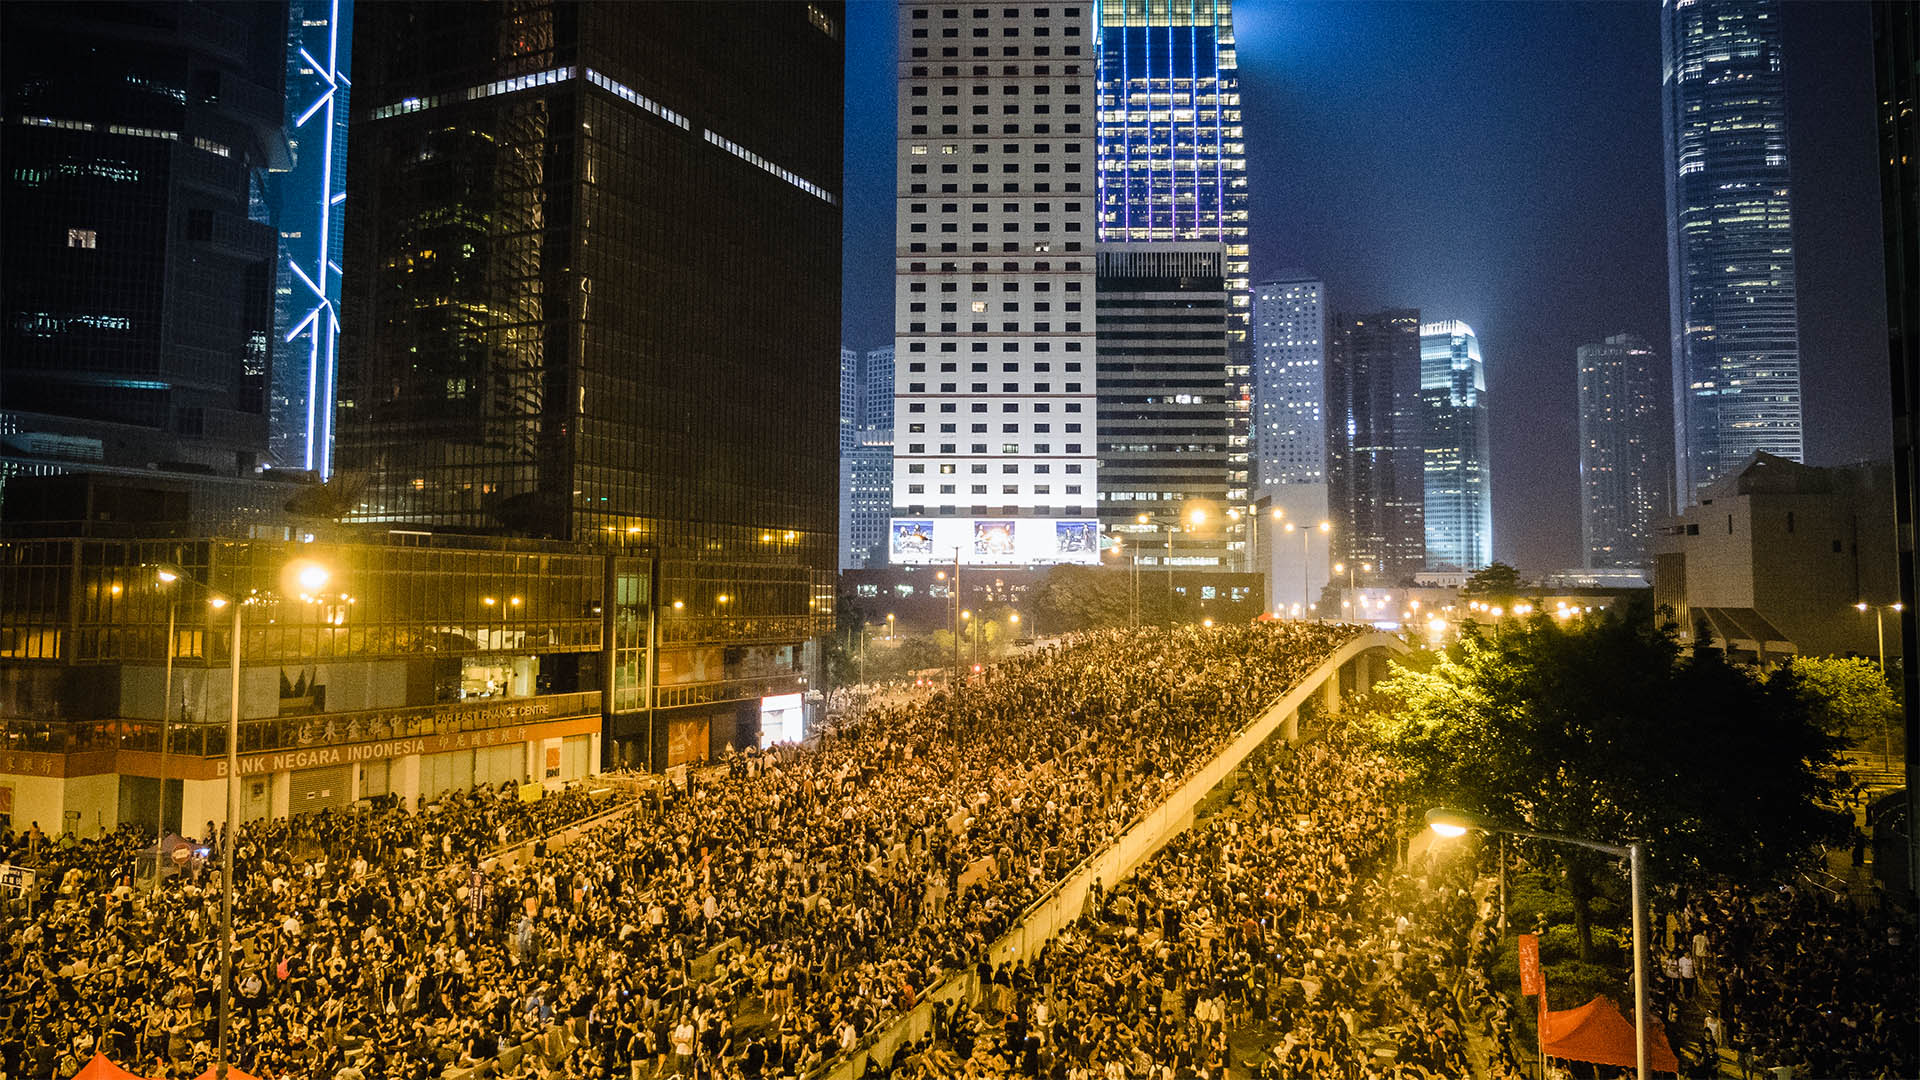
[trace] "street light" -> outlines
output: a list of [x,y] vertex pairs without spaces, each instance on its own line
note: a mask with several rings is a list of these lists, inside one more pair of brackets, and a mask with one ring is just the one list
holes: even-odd
[[[241,663],[244,609],[251,597],[227,596],[174,565],[156,567],[156,577],[167,585],[183,579],[207,592],[209,606],[218,612],[232,606],[229,669],[230,708],[226,744],[225,823],[222,836],[222,905],[220,955],[221,977],[218,1008],[219,1028],[216,1056],[216,1080],[227,1080],[230,1059],[233,928],[233,855],[239,821],[238,796],[238,750],[241,703]],[[302,558],[284,566],[281,578],[282,589],[309,599],[333,577],[327,566]],[[161,801],[164,808],[165,775],[161,769]],[[166,733],[165,715],[168,710],[163,707],[163,741]],[[168,645],[170,662],[173,642]]]
[[1872,609],[1876,617],[1876,634],[1878,649],[1878,662],[1881,673],[1885,675],[1884,628],[1884,612],[1889,609],[1897,613],[1904,609],[1904,603],[1896,603],[1889,605],[1876,605],[1862,601],[1854,605],[1856,609],[1862,612]]
[[886,616],[886,621],[888,629],[888,641],[894,640],[895,622],[895,614],[890,612]]
[[[1285,531],[1291,533],[1297,530],[1301,533],[1302,543],[1302,606],[1310,606],[1309,595],[1310,590],[1309,575],[1310,558],[1309,553],[1309,543],[1311,530],[1303,524],[1297,525],[1290,522],[1285,525]],[[1329,534],[1331,527],[1330,522],[1322,520],[1316,528],[1323,534]],[[1281,511],[1276,508],[1274,515],[1277,521],[1281,515]]]
[[[161,883],[167,795],[166,782],[166,767],[169,744],[172,684],[174,662],[178,593],[168,588],[168,622],[166,631],[159,759],[157,770],[159,783],[153,887],[157,891]],[[155,568],[155,576],[161,587],[171,586],[181,578],[182,572],[170,566],[162,565]]]
[[[1425,815],[1426,824],[1440,837],[1457,838],[1474,829],[1486,832],[1572,845],[1628,859],[1631,885],[1634,1000],[1634,1020],[1636,1044],[1636,1074],[1639,1080],[1647,1080],[1649,1075],[1646,989],[1644,969],[1644,900],[1641,882],[1642,845],[1635,842],[1624,847],[1562,834],[1536,832],[1488,822],[1462,811],[1444,808],[1432,808]],[[1504,889],[1504,864],[1502,877]]]
[[1135,520],[1139,524],[1153,524],[1167,532],[1167,550],[1165,562],[1167,570],[1167,613],[1169,629],[1173,624],[1173,583],[1174,569],[1173,558],[1175,533],[1181,531],[1194,531],[1204,525],[1208,516],[1205,507],[1195,507],[1183,515],[1176,514],[1171,521],[1156,518],[1148,513],[1138,513]]

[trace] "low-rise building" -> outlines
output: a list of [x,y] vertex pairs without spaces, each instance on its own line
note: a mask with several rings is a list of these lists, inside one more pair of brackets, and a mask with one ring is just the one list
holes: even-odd
[[1792,654],[1877,656],[1883,643],[1888,657],[1899,655],[1898,634],[1877,634],[1875,608],[1890,609],[1899,599],[1893,543],[1891,471],[1885,463],[1819,469],[1759,451],[1733,472],[1701,490],[1698,504],[1659,522],[1655,530],[1653,584],[1655,606],[1671,610],[1687,643],[1717,645],[1738,656],[1764,662]]

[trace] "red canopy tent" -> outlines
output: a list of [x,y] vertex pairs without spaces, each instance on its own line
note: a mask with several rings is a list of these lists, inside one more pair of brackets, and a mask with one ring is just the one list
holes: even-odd
[[96,1052],[85,1066],[75,1076],[72,1080],[139,1080],[141,1079],[107,1059],[103,1054]]
[[[1596,996],[1586,1004],[1573,1009],[1547,1012],[1545,1052],[1549,1057],[1623,1067],[1636,1066],[1635,1028],[1606,996]],[[1650,1018],[1651,1026],[1648,1042],[1648,1065],[1654,1071],[1678,1073],[1678,1062],[1657,1019]]]

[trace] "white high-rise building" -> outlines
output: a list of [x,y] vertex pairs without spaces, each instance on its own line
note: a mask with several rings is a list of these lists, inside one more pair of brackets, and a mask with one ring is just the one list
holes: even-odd
[[1327,316],[1324,281],[1304,271],[1287,271],[1254,287],[1252,346],[1254,375],[1254,477],[1262,550],[1256,560],[1268,577],[1268,609],[1291,615],[1310,613],[1329,577],[1330,531],[1318,528],[1329,517],[1326,476],[1325,363]]
[[1255,422],[1256,492],[1264,492],[1276,485],[1325,483],[1324,370],[1326,323],[1323,281],[1297,271],[1260,284],[1255,288],[1254,311]]
[[1091,2],[985,9],[901,1],[899,55],[893,501],[886,556],[893,563],[1024,564],[1097,561],[1094,324],[1095,129],[1092,113],[1094,70]]

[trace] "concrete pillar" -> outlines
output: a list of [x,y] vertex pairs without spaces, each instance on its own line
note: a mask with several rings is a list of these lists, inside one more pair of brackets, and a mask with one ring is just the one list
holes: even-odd
[[1323,689],[1325,696],[1325,713],[1329,716],[1337,715],[1341,710],[1342,695],[1343,667],[1331,671],[1323,683]]
[[1373,679],[1373,653],[1369,651],[1356,656],[1352,662],[1354,673],[1354,694],[1359,695],[1369,694]]
[[226,780],[189,780],[182,782],[180,821],[183,835],[201,838],[208,821],[221,822],[226,818]]
[[409,810],[416,805],[421,791],[421,755],[410,754],[392,759],[389,781],[389,793],[399,796]]
[[1296,742],[1299,737],[1299,722],[1300,710],[1296,708],[1289,711],[1281,725],[1281,733],[1284,740],[1289,743]]

